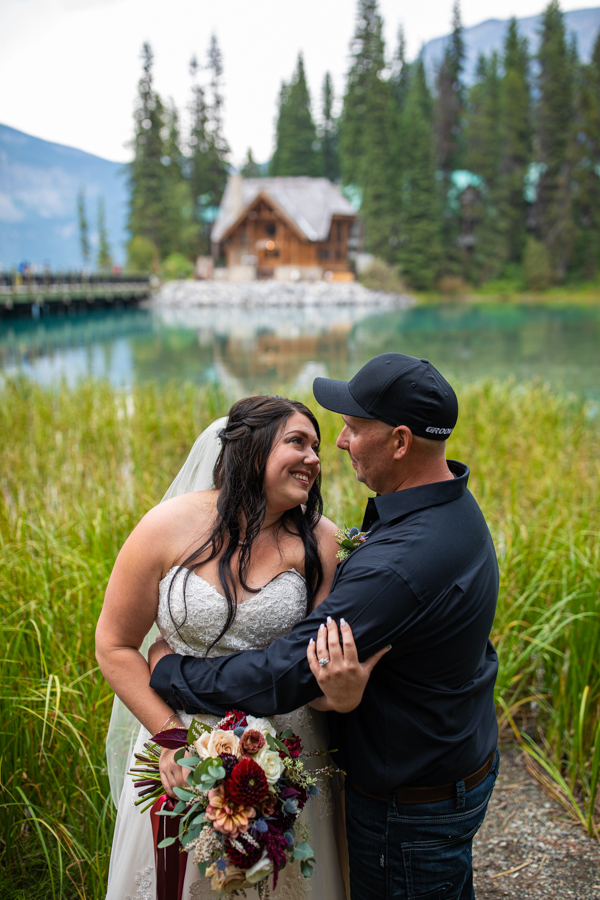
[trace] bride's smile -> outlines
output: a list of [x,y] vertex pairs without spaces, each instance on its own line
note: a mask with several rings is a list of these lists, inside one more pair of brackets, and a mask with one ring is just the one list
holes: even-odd
[[268,515],[277,515],[287,509],[306,503],[310,490],[320,470],[320,463],[318,455],[319,441],[316,431],[307,417],[300,413],[295,413],[288,418],[271,451],[265,468],[264,485]]

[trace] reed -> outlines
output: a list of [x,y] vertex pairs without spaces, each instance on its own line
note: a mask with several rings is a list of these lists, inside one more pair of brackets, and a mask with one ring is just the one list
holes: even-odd
[[[100,900],[104,894],[114,816],[104,761],[104,740],[112,697],[95,664],[92,633],[112,564],[122,542],[144,511],[160,499],[201,428],[228,408],[227,398],[219,391],[172,384],[160,388],[148,383],[125,393],[98,382],[49,392],[26,381],[6,382],[0,392],[0,612],[2,748],[0,758],[0,815],[1,853],[0,896],[10,898],[82,898]],[[600,678],[597,665],[600,513],[598,507],[600,433],[593,407],[573,397],[557,397],[542,385],[521,386],[487,382],[462,387],[460,428],[450,444],[451,455],[468,462],[472,471],[470,486],[484,510],[496,542],[503,577],[493,637],[501,659],[497,698],[501,724],[513,728],[544,778],[590,833],[598,834],[598,777],[600,765]],[[340,524],[359,524],[367,492],[356,481],[345,457],[333,448],[340,417],[318,410],[325,445],[322,453],[326,512]]]

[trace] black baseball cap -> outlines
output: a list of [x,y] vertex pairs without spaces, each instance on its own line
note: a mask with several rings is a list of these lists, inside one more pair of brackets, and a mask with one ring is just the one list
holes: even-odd
[[393,427],[406,424],[415,435],[435,440],[446,440],[455,426],[458,415],[458,403],[456,395],[451,386],[428,360],[390,352],[378,356],[369,361],[349,382],[319,377],[313,382],[313,393],[320,405],[332,411],[351,416],[380,420]]

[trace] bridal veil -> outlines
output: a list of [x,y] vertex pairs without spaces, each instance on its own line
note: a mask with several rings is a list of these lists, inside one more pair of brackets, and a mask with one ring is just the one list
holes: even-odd
[[[216,420],[202,432],[194,444],[183,466],[160,502],[185,494],[214,488],[213,471],[222,446],[219,436],[220,431],[227,425],[227,416]],[[117,808],[123,787],[126,771],[140,727],[139,721],[115,695],[106,742],[107,769],[113,802]],[[154,625],[139,649],[147,657],[148,648],[158,634],[158,628]]]

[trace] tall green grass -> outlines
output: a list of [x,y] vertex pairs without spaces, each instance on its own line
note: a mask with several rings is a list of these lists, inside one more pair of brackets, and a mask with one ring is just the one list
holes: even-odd
[[[160,499],[201,428],[228,408],[220,392],[179,385],[138,387],[130,395],[95,382],[53,392],[19,381],[5,384],[0,393],[0,645],[1,649],[0,854],[0,898],[103,898],[114,816],[104,762],[104,741],[112,697],[95,665],[92,633],[108,576],[121,543],[143,512]],[[519,387],[491,382],[462,388],[460,428],[450,444],[451,455],[468,462],[472,470],[470,485],[491,524],[500,560],[502,584],[494,637],[501,661],[497,695],[501,723],[515,729],[560,797],[592,834],[597,832],[599,812],[596,802],[600,756],[600,678],[597,665],[598,639],[600,433],[592,411],[574,398],[557,397],[541,386]],[[318,411],[324,437],[324,490],[327,515],[340,523],[358,524],[367,494],[334,444],[340,417]]]

